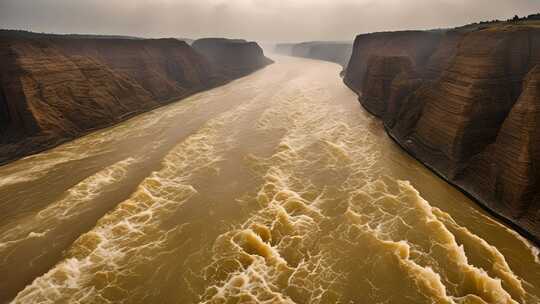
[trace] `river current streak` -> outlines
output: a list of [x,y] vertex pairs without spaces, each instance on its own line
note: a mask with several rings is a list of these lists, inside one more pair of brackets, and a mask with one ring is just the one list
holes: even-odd
[[342,84],[336,64],[276,56],[277,63],[237,81],[153,111],[56,148],[0,168],[0,211],[7,215],[0,218],[0,277],[13,279],[0,283],[0,300],[15,303],[503,303],[539,303],[540,290],[540,266],[537,249],[514,232],[488,216],[472,202],[401,151],[384,133],[380,124],[360,107],[354,94]]

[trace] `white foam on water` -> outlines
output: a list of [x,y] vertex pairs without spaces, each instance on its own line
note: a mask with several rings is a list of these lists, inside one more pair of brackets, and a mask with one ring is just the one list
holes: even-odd
[[73,244],[68,253],[68,257],[48,272],[35,280],[16,296],[13,303],[53,303],[57,302],[88,303],[130,301],[130,296],[138,296],[122,286],[131,280],[145,280],[135,273],[135,269],[149,264],[151,260],[159,259],[171,235],[177,234],[181,226],[165,229],[161,225],[177,212],[188,199],[197,194],[197,190],[190,184],[190,179],[198,174],[212,170],[217,173],[217,164],[222,161],[222,149],[227,149],[234,134],[227,130],[227,125],[239,119],[252,107],[254,103],[244,103],[209,121],[205,126],[172,149],[163,160],[161,169],[154,172],[142,182],[128,200],[121,203],[112,211],[99,220],[95,228],[83,235]]
[[534,260],[535,263],[540,265],[540,249],[528,240],[522,236],[517,232],[499,223],[498,224],[502,226],[503,226],[506,231],[511,234],[522,243],[529,251]]
[[507,227],[507,226],[487,216],[482,213],[475,210],[471,210],[474,214],[481,217],[485,220],[484,224],[490,224],[497,227],[501,228],[507,233],[513,236],[525,246],[530,253],[532,258],[536,264],[540,264],[540,249],[528,240],[522,236],[516,231]]
[[[227,227],[213,243],[210,260],[197,276],[203,286],[189,285],[190,292],[200,292],[201,303],[403,303],[538,303],[537,299],[527,293],[527,284],[514,273],[499,250],[456,222],[442,210],[432,207],[410,183],[385,176],[375,137],[363,121],[346,123],[342,119],[346,110],[334,104],[323,84],[296,77],[272,96],[272,106],[257,120],[257,131],[284,134],[271,157],[250,156],[255,171],[263,180],[256,196],[243,199],[257,209],[238,224]],[[100,220],[94,229],[77,239],[64,260],[17,295],[13,303],[54,302],[91,303],[146,302],[145,283],[150,280],[140,268],[152,268],[169,247],[171,238],[183,231],[183,226],[164,226],[196,192],[192,182],[193,176],[216,173],[227,150],[235,144],[231,126],[257,105],[244,104],[218,117],[169,152],[162,163],[163,167],[144,180],[133,195]],[[483,264],[467,254],[468,243],[472,242],[483,253],[490,267],[482,269]]]
[[88,153],[58,152],[50,152],[45,154],[41,154],[23,159],[11,164],[9,164],[4,167],[0,168],[0,188],[3,187],[19,183],[26,182],[38,179],[44,176],[53,168],[58,165],[71,161],[83,159],[87,157]]
[[[458,244],[447,223],[438,218],[440,210],[430,206],[408,182],[398,182],[389,177],[381,176],[382,169],[376,166],[381,154],[373,149],[373,135],[361,125],[349,125],[338,120],[329,103],[322,106],[309,102],[321,92],[285,92],[274,107],[267,110],[258,121],[258,129],[265,131],[282,129],[286,131],[274,154],[268,159],[252,158],[261,163],[258,167],[267,168],[264,183],[256,198],[262,208],[240,226],[221,235],[214,244],[214,257],[204,272],[208,284],[201,303],[218,303],[244,300],[251,303],[334,303],[347,299],[348,288],[354,288],[350,279],[362,272],[366,285],[356,285],[359,292],[367,293],[358,297],[366,302],[397,301],[409,299],[406,303],[535,303],[526,294],[520,279],[512,271],[499,251],[484,240],[472,234],[467,235],[488,252],[493,264],[490,273],[470,263],[463,246]],[[333,200],[336,193],[326,196],[324,187],[316,186],[317,180],[312,174],[323,171],[329,174],[346,172],[337,194],[349,199],[345,223],[340,216],[334,218],[324,215],[325,203]],[[358,268],[338,266],[334,261],[357,255],[365,259]],[[322,238],[331,234],[328,246],[313,245],[313,240]],[[396,283],[409,288],[405,290],[389,285],[388,275],[396,275]],[[336,228],[327,232],[324,227],[333,221]],[[376,273],[388,267],[391,272],[387,275]]]
[[263,182],[255,200],[262,208],[239,227],[223,234],[215,242],[213,259],[204,272],[205,280],[209,283],[203,296],[202,303],[220,303],[224,301],[244,301],[255,303],[327,303],[332,299],[339,299],[340,295],[333,291],[333,286],[340,280],[340,274],[333,271],[331,267],[332,262],[316,249],[318,240],[323,236],[321,226],[326,217],[321,213],[320,207],[325,201],[325,189],[319,189],[308,180],[301,179],[302,173],[311,170],[314,163],[321,161],[319,155],[311,155],[310,150],[315,146],[319,146],[319,150],[326,151],[325,166],[333,167],[347,157],[340,153],[336,153],[336,147],[324,139],[330,134],[344,133],[345,124],[331,127],[324,123],[325,113],[308,102],[304,93],[292,98],[277,98],[279,105],[266,111],[257,122],[260,130],[285,129],[286,133],[278,145],[275,153],[267,159],[255,159],[260,162],[259,167],[267,167]]
[[[306,257],[305,252],[316,242],[316,235],[320,233],[317,223],[323,216],[315,206],[315,202],[308,202],[296,192],[289,188],[290,178],[277,168],[271,168],[265,177],[266,181],[258,195],[258,201],[264,208],[249,219],[239,228],[221,235],[215,243],[213,261],[205,270],[205,279],[209,282],[218,282],[206,288],[203,303],[217,303],[221,301],[240,299],[255,303],[296,303],[293,299],[281,291],[288,287],[304,288],[304,295],[310,299],[310,303],[317,303],[325,289],[315,283],[317,274],[313,275],[313,267],[318,271],[323,271],[323,262],[320,256]],[[236,265],[235,270],[230,272],[231,265]],[[307,286],[306,281],[316,286]],[[310,280],[305,276],[312,276]]]
[[482,267],[486,270],[502,280],[504,284],[507,284],[507,289],[511,292],[513,296],[521,301],[525,298],[526,292],[519,277],[513,273],[504,256],[496,247],[491,245],[483,239],[476,235],[470,232],[467,228],[459,226],[449,214],[443,212],[437,208],[433,208],[433,212],[439,220],[443,222],[448,229],[455,235],[465,241],[467,246],[474,250],[476,254],[481,255],[483,259],[489,261]]
[[42,238],[55,229],[59,225],[93,208],[92,202],[110,186],[121,181],[126,178],[129,167],[136,162],[136,159],[130,157],[114,164],[88,177],[72,187],[68,189],[61,199],[50,204],[36,214],[32,214],[18,221],[15,227],[0,233],[0,258],[4,260],[10,256],[19,245],[30,242],[34,239]]
[[72,161],[81,160],[90,156],[94,156],[108,152],[109,144],[127,138],[144,137],[149,131],[157,133],[155,125],[162,124],[166,128],[166,121],[188,111],[196,106],[201,106],[196,103],[190,103],[186,102],[181,104],[172,104],[167,107],[167,112],[163,109],[158,109],[151,113],[146,113],[130,119],[129,123],[124,123],[86,135],[47,151],[38,154],[25,157],[19,160],[0,168],[0,188],[20,183],[36,180],[44,176],[57,166]]
[[[401,225],[397,231],[393,231],[394,225],[389,225],[396,217],[400,217],[412,227],[425,235],[428,241],[408,235],[408,242],[412,242],[415,248],[421,256],[417,259],[428,265],[442,275],[446,286],[454,286],[448,291],[451,296],[463,297],[471,293],[491,303],[517,303],[501,285],[501,279],[490,277],[487,272],[470,264],[462,246],[457,243],[455,238],[442,221],[440,221],[434,213],[439,211],[430,206],[408,182],[398,182],[399,192],[396,197],[384,197],[380,200],[375,199],[368,203],[376,209],[367,222],[371,225],[377,223],[379,231],[375,232],[384,239],[402,237],[410,228]],[[497,252],[493,252],[494,259],[498,259],[499,264],[494,266],[496,273],[503,276],[511,286],[515,288],[516,294],[523,298],[525,292],[522,288],[519,279],[513,274],[504,260]],[[388,212],[392,208],[397,207],[400,213]],[[365,204],[356,207],[365,212]],[[486,242],[485,247],[494,250]],[[386,210],[386,215],[379,212]],[[381,205],[381,203],[390,205]]]

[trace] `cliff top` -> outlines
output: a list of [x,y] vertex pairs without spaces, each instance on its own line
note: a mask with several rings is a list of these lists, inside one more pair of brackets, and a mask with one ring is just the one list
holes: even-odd
[[540,28],[540,14],[530,15],[530,16],[514,20],[510,19],[505,21],[497,20],[474,23],[458,27],[445,29],[419,30],[382,31],[380,32],[365,33],[357,35],[356,37],[373,36],[373,35],[382,36],[400,35],[407,33],[412,35],[432,33],[433,34],[440,34],[453,31],[464,32],[471,32],[484,30],[499,31],[510,31],[521,30],[529,28]]
[[26,31],[0,29],[0,39],[11,41],[16,40],[43,41],[52,41],[63,42],[76,41],[83,44],[96,44],[100,45],[104,44],[109,45],[109,44],[134,45],[144,45],[148,44],[164,46],[185,47],[189,47],[189,45],[186,41],[175,38],[142,38],[126,36],[112,35],[98,35],[60,34],[38,33]]
[[215,38],[202,38],[196,40],[192,43],[192,47],[200,51],[203,49],[216,51],[222,48],[226,48],[237,49],[238,47],[242,48],[247,47],[251,47],[255,48],[260,49],[260,46],[255,42],[242,39]]
[[195,44],[214,44],[218,43],[223,44],[240,44],[251,43],[246,40],[242,39],[233,39],[225,38],[212,37],[208,38],[203,38],[197,39],[192,43]]
[[93,39],[120,39],[141,40],[145,40],[145,38],[136,37],[132,36],[118,35],[111,35],[77,34],[64,34],[44,33],[40,33],[22,30],[4,29],[0,29],[0,36],[5,37],[30,38],[50,37],[67,38]]

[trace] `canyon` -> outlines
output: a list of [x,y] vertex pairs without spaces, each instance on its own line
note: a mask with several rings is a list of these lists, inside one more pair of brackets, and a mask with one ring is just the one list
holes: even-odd
[[[274,55],[275,64],[220,87],[204,91],[37,154],[0,166],[0,279],[0,303],[130,303],[185,303],[216,304],[231,303],[324,304],[347,303],[450,304],[479,303],[538,304],[540,295],[540,261],[537,249],[527,240],[492,217],[472,201],[407,154],[386,135],[380,121],[361,108],[355,93],[345,86],[338,75],[342,67],[330,62]],[[517,115],[529,111],[526,98]]]
[[519,19],[506,22],[486,22],[450,29],[385,32],[358,35],[353,43],[320,41],[277,44],[270,60],[259,44],[242,39],[204,38],[196,40],[175,38],[151,39],[127,36],[41,34],[0,29],[0,269],[0,287],[0,303],[274,303],[278,304],[391,303],[409,304],[540,303],[540,250],[534,245],[540,238],[540,21]]
[[344,82],[359,95],[360,102],[368,111],[382,120],[389,135],[407,151],[451,183],[455,185],[536,241],[540,240],[540,179],[539,126],[540,87],[539,83],[540,55],[540,26],[539,22],[521,21],[474,25],[448,30],[387,32],[358,35],[355,40],[353,52],[345,73]]
[[[231,53],[209,53],[202,49],[196,50],[183,41],[176,39],[142,39],[133,37],[78,35],[52,35],[18,31],[2,30],[0,34],[0,140],[0,164],[49,148],[97,129],[112,125],[135,115],[188,96],[200,91],[218,86],[259,69],[270,63],[256,43],[244,41],[230,41],[226,39],[207,39],[195,41],[195,45],[212,42],[214,47],[231,48]],[[234,52],[241,50],[242,62],[237,61]]]

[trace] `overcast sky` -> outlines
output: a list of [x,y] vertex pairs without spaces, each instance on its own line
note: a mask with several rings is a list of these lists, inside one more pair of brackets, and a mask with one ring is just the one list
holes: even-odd
[[477,21],[511,17],[516,14],[525,15],[540,11],[540,0],[0,0],[0,28],[33,30],[39,32],[115,34],[148,37],[184,37],[193,38],[213,36],[240,38],[263,41],[351,40],[356,34],[376,31],[406,29],[422,29],[455,26]]

